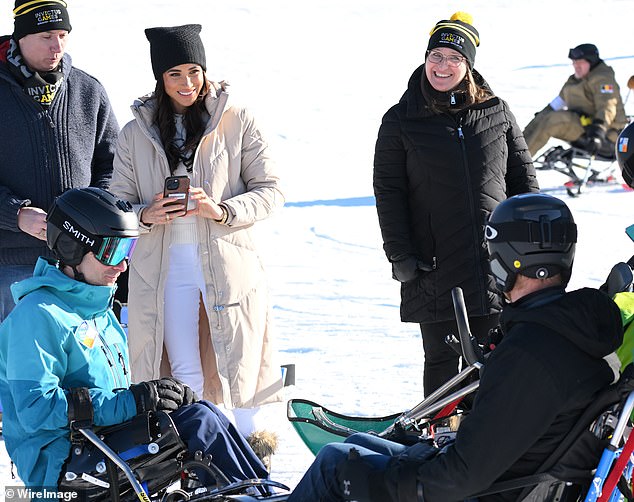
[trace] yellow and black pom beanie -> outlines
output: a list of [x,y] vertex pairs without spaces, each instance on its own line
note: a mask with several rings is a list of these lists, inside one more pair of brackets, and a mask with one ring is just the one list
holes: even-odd
[[14,28],[13,37],[16,41],[27,35],[54,30],[65,30],[70,32],[72,28],[70,22],[66,2],[62,0],[16,0],[14,11]]
[[154,75],[157,80],[161,79],[163,73],[171,68],[182,64],[191,63],[199,65],[206,71],[206,59],[205,50],[199,34],[202,28],[200,24],[189,24],[181,26],[149,28],[145,30],[146,37],[150,43],[151,62]]
[[456,50],[466,58],[470,67],[473,68],[476,54],[476,47],[480,45],[479,33],[472,24],[473,20],[470,14],[463,12],[455,12],[449,20],[442,20],[437,23],[431,31],[427,50],[442,47],[446,47]]

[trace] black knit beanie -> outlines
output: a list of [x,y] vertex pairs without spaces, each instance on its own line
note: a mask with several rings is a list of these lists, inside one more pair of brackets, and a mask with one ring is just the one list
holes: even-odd
[[70,22],[66,2],[62,0],[16,0],[14,11],[14,28],[13,37],[16,41],[27,35],[54,30],[65,30],[70,32],[72,28]]
[[427,49],[428,51],[435,48],[446,47],[456,50],[466,58],[470,68],[473,68],[476,54],[476,48],[480,43],[479,34],[472,24],[473,22],[472,16],[464,12],[455,12],[449,20],[442,20],[438,22],[430,32],[430,38]]
[[149,28],[144,31],[150,43],[151,62],[154,75],[157,80],[161,78],[163,73],[171,68],[182,64],[191,63],[199,65],[206,71],[206,59],[204,47],[199,34],[202,28],[200,24],[190,24],[182,26]]

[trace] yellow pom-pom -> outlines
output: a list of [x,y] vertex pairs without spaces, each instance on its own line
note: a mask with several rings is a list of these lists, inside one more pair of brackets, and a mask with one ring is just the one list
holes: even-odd
[[458,11],[453,14],[450,19],[452,21],[458,20],[473,26],[473,17],[468,13],[462,11]]

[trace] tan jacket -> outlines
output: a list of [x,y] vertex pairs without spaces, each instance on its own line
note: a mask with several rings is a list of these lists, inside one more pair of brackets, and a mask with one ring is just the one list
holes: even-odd
[[[203,187],[212,200],[224,202],[230,213],[227,225],[221,225],[210,219],[198,218],[198,240],[206,286],[207,308],[201,311],[201,351],[205,375],[205,398],[229,407],[249,408],[281,399],[281,372],[271,345],[269,297],[263,268],[252,238],[251,226],[284,204],[276,170],[265,141],[248,110],[227,105],[228,95],[223,85],[213,84],[215,89],[205,100],[210,117],[205,133],[196,151],[191,185]],[[168,268],[168,249],[171,225],[142,226],[141,234],[130,264],[129,291],[129,344],[133,381],[140,381],[157,378],[165,373],[166,361],[163,345],[163,291]],[[111,191],[132,203],[137,214],[163,189],[164,180],[170,173],[157,128],[152,125],[156,100],[150,94],[134,102],[132,109],[135,118],[122,129],[118,140]]]
[[592,69],[586,77],[580,80],[573,75],[570,76],[562,88],[559,95],[566,103],[568,109],[588,116],[594,120],[601,120],[607,131],[614,129],[620,132],[628,123],[621,97],[620,89],[615,77],[613,69],[601,61],[596,67]]

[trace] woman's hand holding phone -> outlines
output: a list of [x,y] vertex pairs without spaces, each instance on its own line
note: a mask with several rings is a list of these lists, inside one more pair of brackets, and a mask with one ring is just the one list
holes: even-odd
[[202,187],[190,187],[189,195],[191,200],[196,202],[195,208],[188,212],[190,214],[194,214],[202,217],[216,220],[220,220],[223,216],[222,208],[212,199],[206,193]]
[[163,193],[160,192],[155,195],[153,201],[142,210],[140,219],[142,223],[146,225],[161,224],[167,224],[175,218],[183,216],[187,214],[186,203],[187,205],[187,200],[176,202],[171,198],[164,197]]

